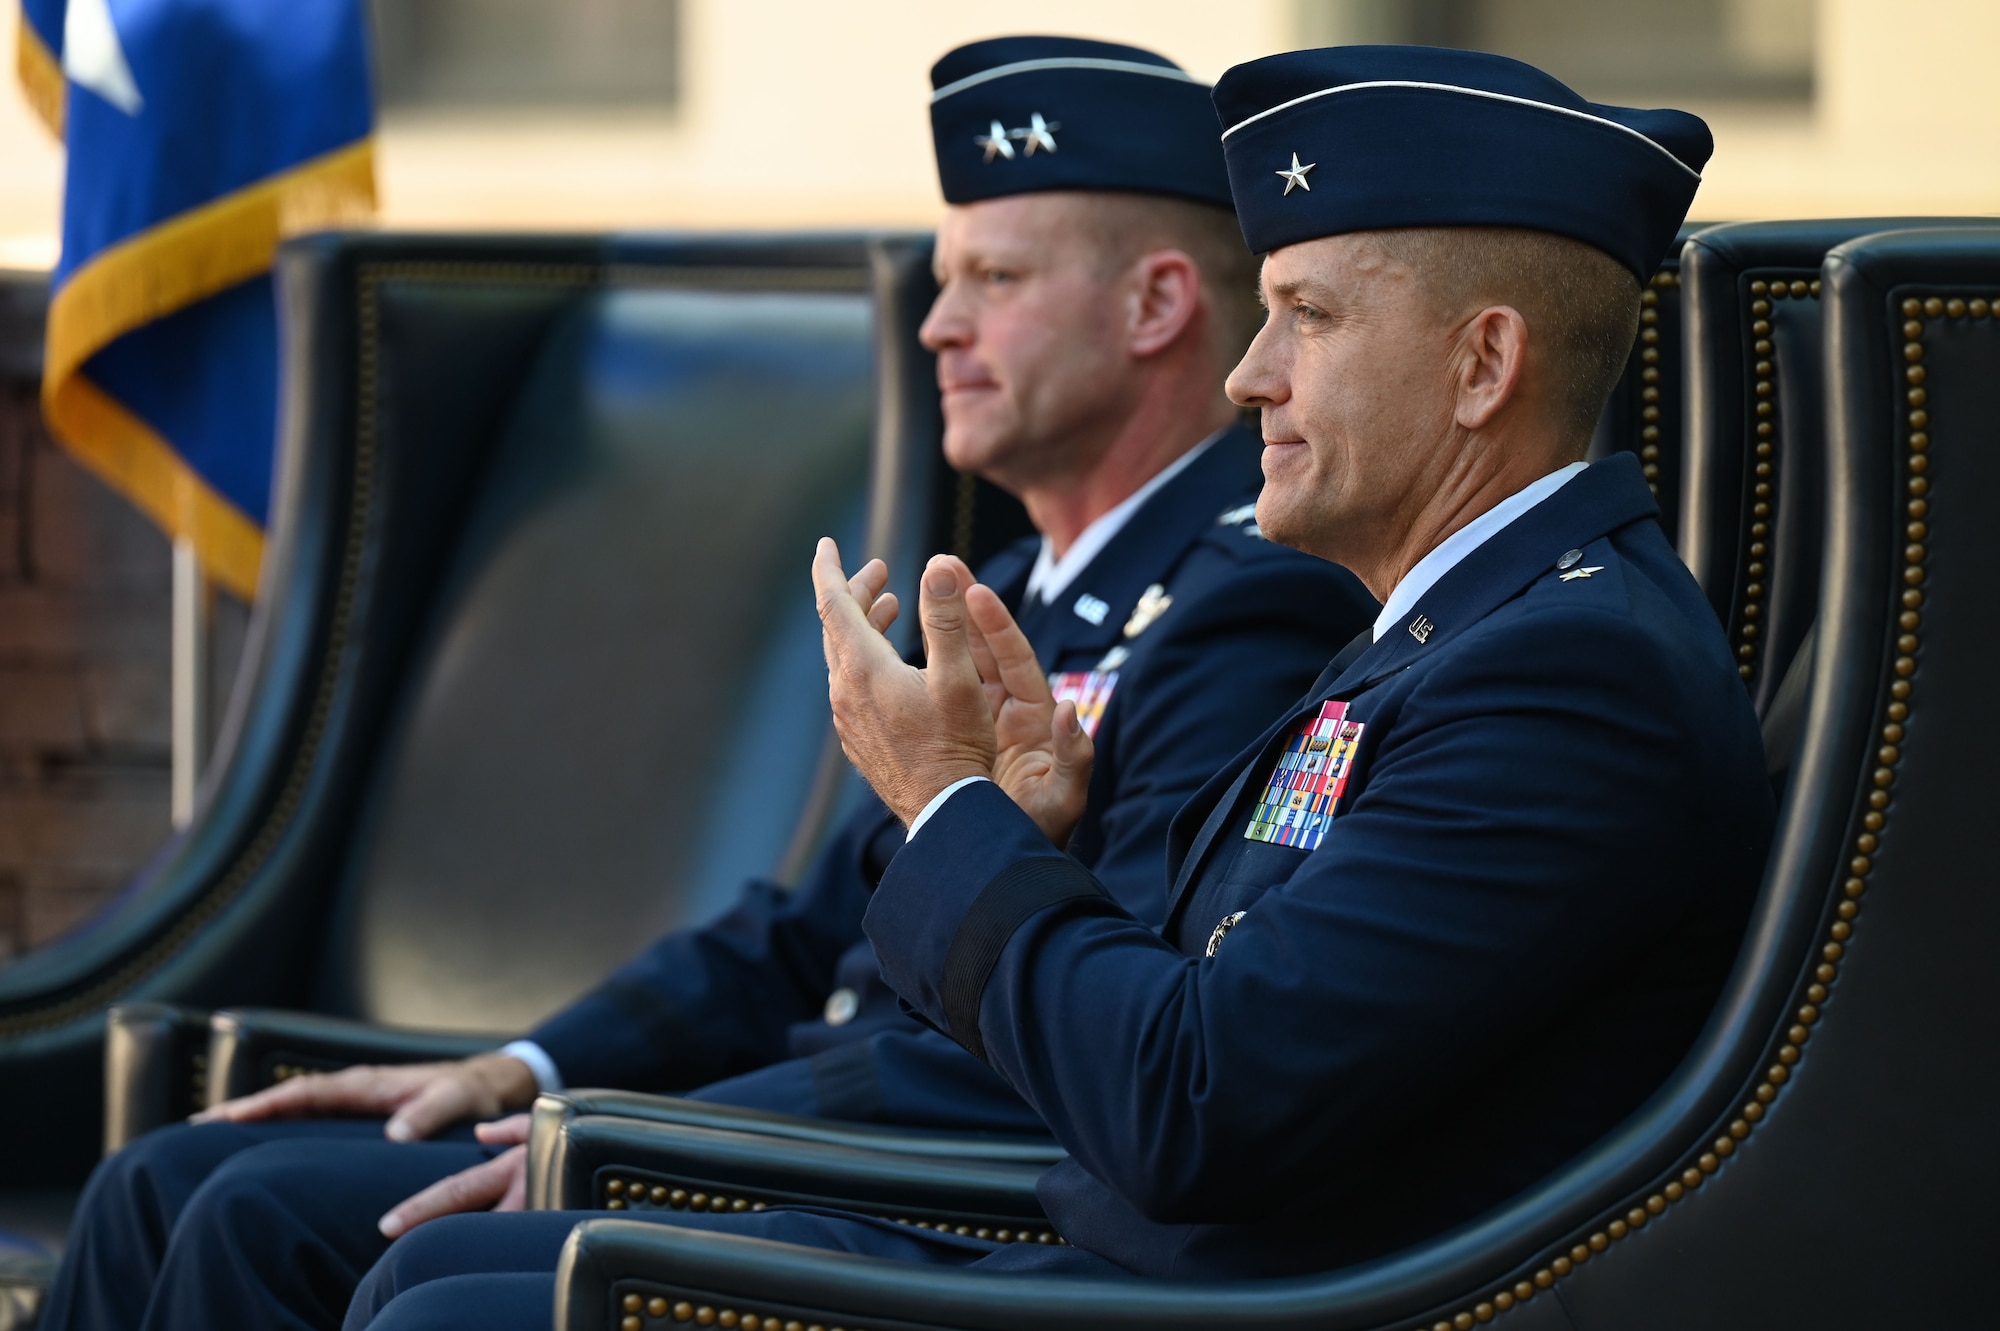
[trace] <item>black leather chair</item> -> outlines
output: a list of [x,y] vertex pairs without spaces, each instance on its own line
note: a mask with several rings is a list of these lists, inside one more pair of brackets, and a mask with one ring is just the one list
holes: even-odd
[[1892,228],[1959,224],[1963,219],[1879,218],[1738,223],[1702,229],[1684,247],[1680,272],[1685,291],[1686,483],[1678,547],[1721,617],[1759,714],[1768,719],[1774,764],[1789,756],[1796,743],[1803,692],[1796,684],[1780,717],[1771,712],[1794,662],[1800,663],[1817,611],[1825,488],[1820,265],[1830,248],[1856,237]]
[[[297,1069],[465,1053],[557,1006],[659,932],[711,912],[750,874],[795,871],[854,784],[826,725],[817,628],[803,569],[818,533],[889,555],[907,581],[920,551],[956,549],[975,560],[1026,528],[1018,505],[942,467],[932,371],[913,334],[931,295],[927,238],[841,236],[530,238],[361,235],[312,238],[287,247],[278,269],[286,345],[282,474],[257,625],[198,821],[91,927],[0,972],[0,1076],[34,1093],[0,1098],[0,1175],[11,1184],[79,1181],[99,1149],[107,1006],[128,1003],[112,1026],[113,1140]],[[207,1008],[257,1004],[212,1021]]]
[[1645,477],[1662,509],[1662,524],[1670,536],[1678,531],[1684,484],[1682,398],[1684,371],[1681,253],[1685,240],[1708,224],[1688,223],[1681,228],[1674,246],[1642,293],[1641,327],[1626,368],[1598,424],[1589,455],[1593,461],[1617,451],[1638,455]]
[[1986,590],[2000,580],[2000,550],[1985,512],[2000,503],[2000,227],[1891,232],[1841,245],[1826,258],[1827,504],[1807,727],[1763,893],[1737,970],[1710,1025],[1680,1070],[1630,1122],[1532,1191],[1458,1230],[1364,1267],[1294,1280],[1199,1285],[1020,1277],[929,1269],[612,1218],[580,1225],[563,1255],[555,1313],[564,1331],[678,1325],[1007,1328],[1247,1326],[1462,1331],[1485,1324],[1570,1331],[1982,1324],[1989,1310],[1985,1260],[2000,1232],[1985,1205],[2000,1178],[1990,1107],[2000,1090],[2000,1019],[1986,995],[1986,943],[2000,931],[2000,896],[1988,890],[1984,777],[2000,735],[2000,704],[1987,662],[1996,645]]

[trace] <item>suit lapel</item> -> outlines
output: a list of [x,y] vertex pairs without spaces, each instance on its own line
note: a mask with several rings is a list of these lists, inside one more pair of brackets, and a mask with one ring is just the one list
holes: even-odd
[[[1166,915],[1168,932],[1222,831],[1233,825],[1252,777],[1267,770],[1299,721],[1326,700],[1352,696],[1438,650],[1549,571],[1564,552],[1659,512],[1632,456],[1620,454],[1595,464],[1476,548],[1420,598],[1410,622],[1420,617],[1429,625],[1419,636],[1406,624],[1390,627],[1378,642],[1364,631],[1335,657],[1307,697],[1227,770],[1205,784],[1178,816],[1170,832],[1168,865],[1175,866]],[[1173,857],[1196,818],[1201,819],[1178,861]]]

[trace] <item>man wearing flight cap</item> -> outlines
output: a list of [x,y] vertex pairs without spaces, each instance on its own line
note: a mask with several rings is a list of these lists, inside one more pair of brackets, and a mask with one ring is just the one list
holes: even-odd
[[[879,635],[880,565],[846,577],[829,542],[815,562],[835,715],[849,754],[910,832],[866,915],[887,978],[908,1003],[1016,1086],[1071,1152],[1038,1189],[1068,1248],[1007,1247],[829,1213],[783,1210],[675,1222],[916,1262],[1179,1278],[1277,1277],[1354,1263],[1473,1218],[1608,1132],[1659,1085],[1694,1039],[1730,965],[1768,844],[1772,816],[1756,726],[1717,622],[1658,527],[1656,509],[1630,457],[1583,465],[1587,439],[1636,333],[1638,296],[1691,201],[1710,139],[1693,116],[1595,106],[1530,67],[1488,55],[1412,48],[1352,48],[1281,55],[1232,69],[1215,90],[1239,216],[1263,267],[1268,322],[1229,382],[1233,398],[1264,413],[1264,532],[1350,567],[1385,601],[1380,615],[1287,714],[1211,779],[1176,819],[1166,847],[1169,912],[1164,928],[1131,917],[1063,847],[1092,749],[1067,705],[1033,704],[1045,732],[995,734],[983,690],[1002,686],[1029,707],[1033,667],[1001,600],[948,558],[933,561],[921,581],[927,668],[906,666]],[[378,1331],[426,1325],[545,1325],[546,1278],[465,1276],[418,1230],[370,1276]]]
[[[1237,231],[1207,88],[1158,55],[1109,43],[1021,36],[971,44],[938,61],[931,113],[948,212],[936,255],[942,290],[922,333],[940,359],[949,461],[1013,490],[1043,533],[983,569],[1033,638],[1036,672],[1087,709],[1104,754],[1090,780],[1090,811],[1069,846],[1139,918],[1163,919],[1160,849],[1170,817],[1207,775],[1278,712],[1376,607],[1352,575],[1259,538],[1252,520],[1260,451],[1222,392],[1222,380],[1254,330],[1254,264]],[[367,1069],[291,1082],[135,1144],[100,1171],[49,1312],[50,1327],[337,1325],[353,1285],[396,1231],[438,1214],[489,1206],[522,1181],[521,1149],[488,1163],[473,1142],[384,1142],[380,1120],[327,1121],[330,1114],[390,1113],[405,1138],[426,1136],[454,1116],[519,1109],[534,1092],[531,1062],[571,1085],[692,1091],[695,1098],[801,1114],[957,1129],[1044,1131],[1034,1112],[989,1068],[901,1013],[859,928],[869,891],[905,830],[878,805],[854,817],[791,894],[758,885],[717,924],[670,937],[501,1055],[425,1069]]]

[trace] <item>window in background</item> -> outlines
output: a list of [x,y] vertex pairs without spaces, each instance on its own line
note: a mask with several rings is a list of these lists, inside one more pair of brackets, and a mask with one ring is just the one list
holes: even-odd
[[672,106],[678,93],[678,0],[372,0],[381,102],[386,108],[493,106]]
[[1297,0],[1299,40],[1306,46],[1354,43],[1407,43],[1487,50],[1522,59],[1550,72],[1593,100],[1619,104],[1660,104],[1673,99],[1808,103],[1813,93],[1814,0],[1679,0],[1667,6],[1656,0]]

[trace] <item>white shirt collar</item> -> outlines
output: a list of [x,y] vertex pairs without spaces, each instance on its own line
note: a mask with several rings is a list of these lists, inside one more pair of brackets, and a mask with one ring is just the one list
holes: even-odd
[[1145,501],[1190,465],[1227,431],[1227,427],[1214,433],[1162,469],[1128,497],[1088,525],[1059,560],[1053,556],[1051,540],[1045,535],[1023,595],[1023,606],[1033,605],[1037,597],[1048,603],[1060,596],[1116,535]]
[[1466,556],[1583,471],[1588,464],[1580,460],[1552,472],[1511,495],[1448,536],[1420,560],[1393,589],[1373,625],[1374,641],[1400,622],[1422,596]]

